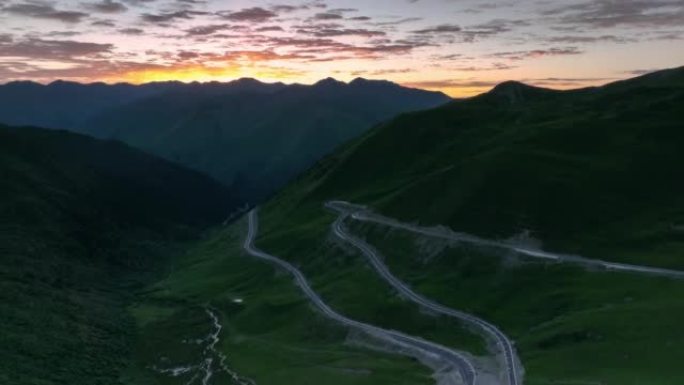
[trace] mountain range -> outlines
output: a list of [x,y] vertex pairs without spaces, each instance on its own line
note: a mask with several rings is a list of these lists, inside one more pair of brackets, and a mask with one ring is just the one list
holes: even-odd
[[31,125],[52,128],[62,128],[104,139],[115,139],[210,175],[230,187],[246,201],[259,202],[338,145],[359,135],[373,126],[400,113],[435,107],[450,100],[445,94],[405,88],[389,82],[357,79],[347,84],[333,79],[325,79],[311,86],[261,83],[253,79],[241,79],[228,83],[153,83],[137,86],[122,84],[115,85],[56,82],[45,86],[33,83],[11,83],[0,87],[0,122],[15,125]]

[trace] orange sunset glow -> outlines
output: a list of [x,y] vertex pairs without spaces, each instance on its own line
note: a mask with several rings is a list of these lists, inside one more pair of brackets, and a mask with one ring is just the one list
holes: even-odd
[[625,7],[615,8],[609,2],[565,1],[506,1],[487,3],[471,0],[457,2],[442,0],[396,1],[392,5],[346,0],[285,1],[279,4],[263,1],[238,2],[210,1],[107,1],[78,4],[70,1],[47,1],[38,6],[30,1],[10,0],[0,8],[0,77],[6,81],[31,80],[46,83],[59,79],[87,82],[127,82],[138,83],[175,80],[185,82],[229,81],[242,77],[257,78],[264,81],[309,84],[330,76],[346,81],[359,77],[390,80],[408,86],[442,91],[456,97],[472,95],[487,90],[500,81],[515,79],[553,88],[572,88],[601,84],[653,69],[677,65],[683,62],[681,8],[668,2],[621,2]]

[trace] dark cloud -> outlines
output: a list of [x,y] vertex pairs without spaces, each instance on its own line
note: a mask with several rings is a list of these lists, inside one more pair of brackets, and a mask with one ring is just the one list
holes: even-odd
[[313,16],[313,19],[318,20],[339,20],[344,18],[341,14],[337,13],[329,12],[326,12],[322,13],[318,13]]
[[259,7],[254,7],[250,8],[246,8],[239,11],[233,12],[225,11],[219,13],[221,17],[227,20],[241,22],[253,22],[257,23],[264,22],[268,21],[278,16],[276,12]]
[[140,35],[144,34],[144,30],[137,28],[123,28],[125,29],[120,29],[119,32],[126,35]]
[[517,4],[512,1],[507,2],[503,2],[486,2],[478,4],[470,8],[463,10],[464,13],[468,13],[477,14],[487,12],[497,9],[515,6]]
[[44,35],[46,36],[55,37],[72,37],[76,36],[81,35],[81,32],[75,31],[52,31]]
[[621,43],[632,42],[636,40],[614,35],[586,36],[568,35],[566,36],[560,36],[552,37],[545,39],[549,42],[553,43],[576,44],[589,43],[606,42]]
[[87,8],[92,11],[104,13],[121,13],[126,12],[127,8],[124,4],[111,0],[101,0],[103,1],[92,3],[87,3],[83,5]]
[[358,58],[367,59],[385,57],[388,55],[402,55],[411,53],[414,49],[426,46],[427,44],[418,42],[402,41],[383,41],[375,44],[357,45],[342,42],[329,38],[324,38],[314,37],[310,38],[292,37],[269,37],[263,39],[260,43],[273,47],[305,54],[317,55],[315,59],[310,59],[310,61],[325,61],[342,60]]
[[559,21],[566,24],[587,25],[595,27],[635,26],[644,27],[679,26],[684,25],[684,1],[680,0],[594,0],[560,7],[544,11],[542,15],[558,17]]
[[207,12],[194,11],[188,10],[182,10],[180,11],[170,12],[154,14],[149,13],[145,13],[141,15],[142,19],[147,22],[156,23],[165,23],[179,19],[183,20],[189,20],[194,18],[195,16],[208,15]]
[[516,27],[530,26],[530,22],[523,20],[514,20],[496,19],[491,21],[467,27],[462,27],[458,25],[450,24],[444,24],[418,30],[412,32],[419,35],[431,35],[438,36],[443,35],[452,37],[456,36],[460,36],[463,42],[473,42],[480,39],[512,31]]
[[303,26],[297,29],[297,32],[318,37],[327,37],[350,36],[377,37],[386,36],[386,33],[382,31],[363,29],[345,28],[336,24],[318,25],[314,24],[309,26]]
[[30,38],[24,40],[7,42],[0,44],[0,57],[15,57],[50,60],[69,60],[78,57],[90,57],[108,53],[113,49],[113,45],[109,44],[103,44],[66,40],[46,40],[35,38]]
[[147,4],[153,3],[157,0],[120,0],[132,6],[144,6]]
[[220,31],[230,29],[230,26],[227,24],[212,24],[208,25],[196,26],[185,31],[187,34],[193,36],[197,36],[210,35]]
[[102,27],[114,27],[117,25],[111,20],[98,20],[91,22],[92,27],[93,26]]
[[500,52],[489,55],[492,57],[517,61],[532,58],[537,58],[551,56],[578,55],[584,52],[575,47],[566,47],[564,48],[554,48],[542,49],[526,50],[516,51]]
[[408,18],[403,18],[395,20],[378,22],[374,22],[373,24],[377,26],[389,26],[387,27],[395,26],[403,24],[410,23],[423,20],[421,19],[423,18],[415,17],[406,17]]
[[40,1],[32,1],[28,2],[12,4],[3,8],[2,11],[12,14],[27,17],[61,21],[67,23],[78,23],[90,15],[86,13],[75,11],[68,11],[56,9],[52,4]]
[[432,27],[426,28],[414,31],[414,33],[421,34],[442,34],[446,33],[451,34],[462,32],[462,28],[460,26],[451,24],[443,24]]
[[304,5],[300,6],[289,5],[283,4],[277,4],[279,5],[274,5],[269,8],[275,13],[289,13],[301,10],[308,9],[308,7]]
[[529,26],[531,23],[525,20],[518,20],[496,19],[485,23],[475,25],[465,28],[462,32],[465,41],[471,42],[483,38],[512,31],[516,28]]
[[285,30],[282,27],[278,26],[265,26],[255,29],[256,32],[280,32]]
[[186,60],[198,58],[200,56],[197,52],[187,51],[182,51],[177,54],[177,57],[182,60]]

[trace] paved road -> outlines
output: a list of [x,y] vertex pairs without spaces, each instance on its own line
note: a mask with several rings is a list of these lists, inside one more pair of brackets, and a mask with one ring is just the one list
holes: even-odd
[[684,271],[637,265],[618,263],[572,255],[553,253],[501,241],[488,240],[467,234],[454,232],[443,228],[433,228],[417,226],[404,223],[371,212],[363,206],[356,205],[341,201],[328,202],[330,208],[347,210],[351,213],[351,217],[356,220],[376,223],[428,236],[492,247],[507,249],[529,257],[552,260],[583,265],[589,267],[596,267],[614,271],[622,271],[681,279],[684,279]]
[[453,350],[438,344],[391,330],[384,329],[350,319],[336,312],[325,303],[311,287],[303,274],[291,264],[276,257],[263,252],[254,246],[254,242],[258,229],[257,211],[253,210],[248,214],[249,226],[248,233],[243,246],[247,253],[253,256],[267,261],[274,264],[287,271],[295,277],[296,282],[315,307],[322,311],[325,316],[342,324],[356,329],[394,345],[400,348],[416,358],[432,357],[437,358],[457,370],[466,385],[475,385],[477,380],[477,373],[471,362],[461,354]]
[[341,239],[351,244],[365,254],[377,272],[392,286],[399,292],[410,300],[432,311],[455,318],[475,326],[496,343],[503,356],[503,365],[506,374],[507,384],[512,385],[521,385],[522,381],[518,369],[518,358],[512,342],[508,337],[495,326],[473,315],[446,307],[416,293],[406,284],[393,275],[380,257],[379,253],[362,240],[345,231],[343,223],[351,212],[349,208],[354,206],[336,204],[337,202],[329,202],[326,206],[339,212],[340,216],[332,225],[334,234]]

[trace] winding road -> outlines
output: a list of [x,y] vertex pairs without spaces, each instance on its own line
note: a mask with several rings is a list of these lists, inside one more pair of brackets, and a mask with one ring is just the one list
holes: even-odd
[[342,240],[352,245],[358,249],[367,257],[378,274],[400,293],[407,298],[425,308],[441,314],[461,320],[475,326],[496,343],[503,356],[503,366],[505,370],[508,385],[521,385],[522,382],[518,368],[518,358],[513,343],[502,331],[492,324],[473,315],[446,307],[416,293],[405,283],[394,276],[382,260],[378,252],[365,242],[345,231],[343,222],[353,211],[348,209],[354,205],[339,204],[343,202],[329,202],[325,206],[336,211],[341,214],[332,225],[333,233]]
[[248,215],[249,229],[243,247],[248,254],[276,265],[293,275],[297,284],[314,306],[320,310],[327,317],[349,327],[354,328],[393,345],[410,355],[419,359],[430,358],[439,360],[458,372],[463,382],[467,385],[476,385],[478,378],[476,369],[470,361],[460,353],[447,347],[393,330],[389,330],[350,319],[336,312],[325,303],[321,298],[311,287],[304,275],[290,263],[257,249],[254,244],[258,229],[258,219],[256,210],[251,210]]
[[637,265],[611,262],[598,259],[594,259],[573,255],[552,253],[541,250],[502,241],[489,240],[443,228],[418,226],[400,222],[396,220],[373,213],[363,206],[357,205],[342,201],[331,201],[325,205],[338,211],[343,210],[349,213],[351,218],[359,221],[375,223],[427,236],[491,247],[510,250],[529,257],[583,265],[589,267],[596,267],[609,270],[629,272],[659,276],[680,279],[684,279],[684,271]]

